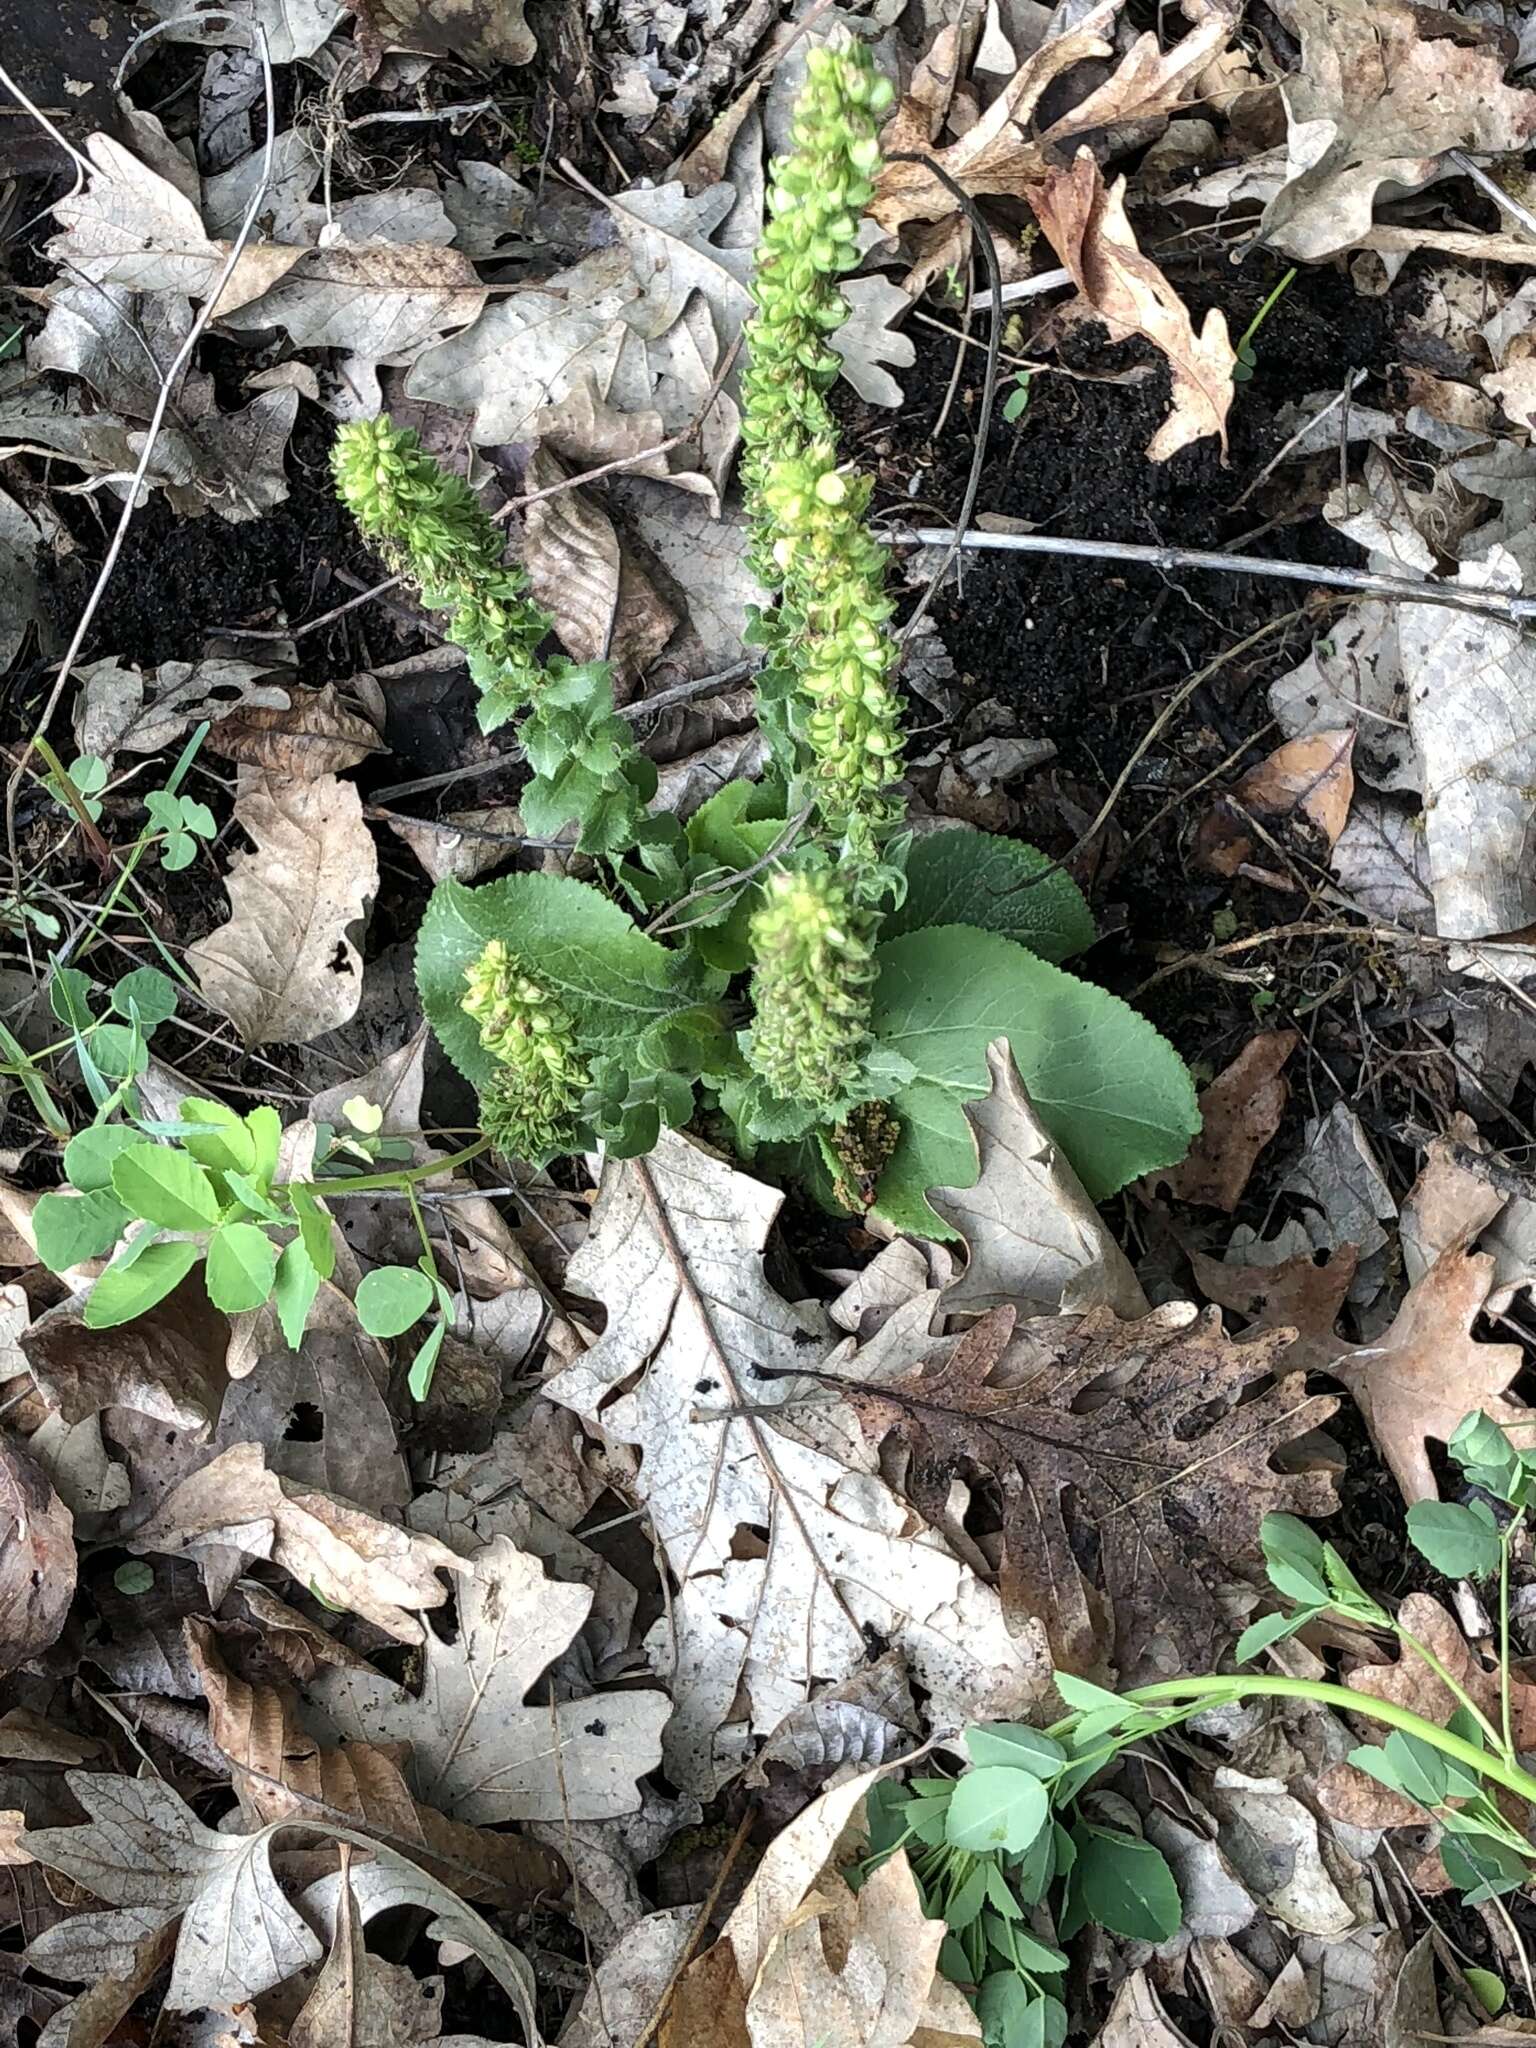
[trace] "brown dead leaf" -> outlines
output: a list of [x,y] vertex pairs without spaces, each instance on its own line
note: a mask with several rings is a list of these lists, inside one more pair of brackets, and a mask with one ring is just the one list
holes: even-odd
[[1335,1328],[1358,1269],[1358,1253],[1352,1244],[1333,1252],[1321,1266],[1307,1253],[1269,1266],[1228,1263],[1197,1252],[1192,1259],[1195,1276],[1205,1298],[1250,1319],[1257,1330],[1287,1329],[1295,1333],[1288,1357],[1302,1371],[1332,1371],[1334,1361],[1350,1348]]
[[1232,24],[1214,9],[1184,37],[1165,48],[1150,31],[1137,38],[1108,79],[1037,138],[1030,135],[1031,120],[1047,88],[1076,64],[1113,54],[1101,32],[1115,19],[1116,6],[1094,7],[1075,27],[1034,49],[982,116],[946,149],[930,149],[947,113],[958,75],[959,31],[944,29],[914,76],[882,139],[887,159],[878,177],[870,213],[889,233],[912,221],[945,220],[955,202],[927,165],[890,162],[900,152],[928,153],[971,197],[993,194],[1017,196],[1027,185],[1047,177],[1068,143],[1092,132],[1113,131],[1121,148],[1154,140],[1169,113],[1196,90],[1201,75],[1230,39]]
[[21,1336],[21,1348],[41,1393],[67,1424],[76,1425],[112,1406],[137,1411],[179,1430],[207,1432],[214,1426],[227,1382],[224,1359],[228,1336],[226,1319],[210,1306],[199,1275],[193,1275],[147,1313],[119,1327],[93,1331],[83,1323],[80,1305],[66,1302],[44,1312]]
[[524,0],[365,0],[357,8],[357,40],[370,78],[388,50],[402,50],[474,65],[488,70],[500,65],[519,66],[529,63],[538,51],[536,41],[524,18]]
[[0,1437],[0,1676],[14,1670],[49,1649],[61,1633],[76,1587],[76,1561],[72,1517],[35,1461],[9,1437]]
[[252,704],[243,706],[211,726],[206,743],[212,752],[279,776],[304,781],[343,772],[373,754],[387,751],[374,726],[361,714],[345,705],[335,684],[327,684],[316,690],[290,690],[287,708]]
[[[942,1529],[954,1475],[967,1469],[993,1476],[1003,1492],[1002,1596],[1009,1617],[1043,1619],[1058,1667],[1082,1672],[1111,1657],[1126,1682],[1157,1668],[1161,1637],[1181,1668],[1205,1668],[1227,1631],[1219,1596],[1248,1570],[1259,1570],[1258,1525],[1267,1511],[1326,1514],[1335,1507],[1334,1482],[1324,1471],[1281,1473],[1273,1456],[1337,1411],[1337,1397],[1306,1394],[1303,1373],[1286,1370],[1284,1332],[1235,1346],[1221,1331],[1219,1315],[1173,1303],[1138,1321],[1122,1323],[1109,1311],[1016,1324],[1012,1308],[996,1309],[938,1353],[938,1364],[911,1372],[890,1341],[900,1322],[891,1322],[851,1361],[861,1375],[829,1374],[874,1440],[897,1436],[913,1454],[904,1487],[920,1515]],[[1091,1579],[1078,1562],[1096,1541],[1098,1561]],[[1113,1617],[1100,1625],[1101,1598]]]
[[421,1644],[424,1630],[405,1610],[433,1609],[447,1601],[447,1588],[439,1572],[464,1572],[464,1562],[437,1540],[394,1527],[331,1495],[295,1484],[267,1471],[261,1446],[241,1443],[172,1488],[150,1517],[126,1542],[134,1554],[200,1552],[211,1548],[268,1558],[330,1605],[353,1611],[403,1643]]
[[1312,733],[1286,742],[1251,770],[1203,817],[1194,837],[1194,858],[1207,871],[1230,878],[1255,856],[1255,820],[1272,831],[1299,815],[1317,833],[1327,851],[1331,851],[1348,817],[1355,787],[1352,765],[1353,731]]
[[1192,2048],[1189,2037],[1170,2020],[1144,1970],[1137,1970],[1121,1984],[1103,2029],[1096,2038],[1092,2048]]
[[690,1965],[677,1984],[659,2029],[659,2048],[752,2048],[746,2026],[746,1997],[731,1944],[723,1940],[714,1944]]
[[207,1697],[210,1736],[234,1769],[234,1787],[247,1822],[254,1830],[285,1818],[330,1814],[402,1851],[464,1898],[523,1905],[541,1892],[561,1892],[566,1879],[560,1859],[534,1841],[454,1822],[411,1796],[398,1761],[383,1749],[360,1741],[326,1749],[303,1728],[293,1695],[272,1685],[251,1686],[226,1667],[220,1654],[216,1629],[206,1621],[190,1617],[184,1625],[188,1651]]
[[1327,1369],[1349,1389],[1407,1503],[1438,1498],[1427,1442],[1447,1443],[1462,1419],[1480,1408],[1501,1425],[1530,1425],[1532,1412],[1506,1392],[1524,1365],[1519,1345],[1482,1343],[1472,1338],[1472,1326],[1485,1305],[1495,1270],[1494,1258],[1452,1245],[1409,1291],[1389,1329],[1377,1345],[1350,1350]]
[[227,877],[230,920],[187,949],[186,957],[208,999],[233,1019],[247,1047],[276,1041],[304,1043],[344,1024],[356,1013],[362,992],[362,958],[351,932],[361,922],[378,887],[377,855],[356,788],[329,775],[298,783],[248,769],[235,807],[234,820],[252,839],[255,851],[237,854]]
[[[621,701],[669,641],[680,620],[639,567],[632,548],[623,548],[607,511],[589,493],[561,489],[527,507],[524,553],[532,593],[551,612],[560,640],[577,661],[610,659]],[[528,489],[543,489],[566,478],[564,466],[541,444],[527,467]]]
[[21,1845],[20,1838],[27,1825],[26,1815],[21,1809],[0,1809],[0,1868],[18,1868],[33,1862],[32,1855]]
[[1227,417],[1234,394],[1232,373],[1237,359],[1221,311],[1212,308],[1198,334],[1182,301],[1154,262],[1140,251],[1125,211],[1125,180],[1107,188],[1093,154],[1084,148],[1068,170],[1055,170],[1028,189],[1029,202],[1061,263],[1068,269],[1087,303],[1116,340],[1143,335],[1169,360],[1172,379],[1172,407],[1146,451],[1150,460],[1159,463],[1205,435],[1217,434],[1225,458]]
[[1279,1128],[1290,1090],[1281,1070],[1299,1041],[1299,1032],[1287,1030],[1257,1034],[1199,1096],[1202,1126],[1183,1162],[1175,1169],[1149,1177],[1145,1185],[1149,1193],[1162,1189],[1181,1202],[1235,1212],[1257,1159]]

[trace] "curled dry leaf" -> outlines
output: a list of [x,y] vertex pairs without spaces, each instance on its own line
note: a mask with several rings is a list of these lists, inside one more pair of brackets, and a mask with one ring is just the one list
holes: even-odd
[[227,922],[188,949],[186,957],[208,999],[233,1019],[247,1047],[277,1041],[304,1043],[347,1022],[356,1013],[362,994],[362,959],[351,930],[363,919],[379,884],[377,856],[356,788],[329,775],[295,783],[252,771],[236,802],[235,821],[250,835],[255,850],[236,855],[226,881],[232,912]]
[[353,1611],[399,1641],[415,1645],[424,1641],[422,1627],[407,1613],[441,1606],[449,1595],[439,1571],[461,1572],[465,1567],[452,1551],[432,1538],[397,1528],[334,1496],[296,1484],[268,1471],[259,1444],[236,1444],[176,1486],[126,1542],[135,1555],[197,1553],[213,1547],[268,1558],[333,1607]]
[[0,1436],[0,1676],[49,1650],[62,1631],[75,1588],[76,1560],[72,1517],[37,1464],[10,1436]]
[[111,1407],[134,1410],[178,1430],[206,1432],[214,1426],[227,1383],[224,1361],[228,1332],[225,1318],[211,1307],[199,1278],[193,1275],[147,1313],[120,1327],[90,1330],[82,1320],[83,1302],[66,1302],[46,1311],[20,1335],[20,1345],[41,1394],[69,1425],[77,1425]]
[[185,1623],[188,1650],[207,1697],[211,1738],[234,1769],[234,1787],[249,1827],[258,1828],[290,1816],[339,1815],[363,1833],[385,1840],[466,1898],[523,1906],[540,1892],[559,1893],[565,1881],[561,1860],[535,1842],[457,1823],[412,1797],[398,1763],[387,1752],[362,1742],[327,1748],[304,1730],[293,1695],[272,1685],[250,1685],[226,1667],[219,1653],[217,1630],[195,1617]]
[[[528,506],[525,529],[525,559],[533,594],[552,614],[560,640],[576,661],[610,659],[617,679],[631,688],[668,642],[680,621],[635,560],[633,550],[623,547],[608,512],[591,495],[579,490],[561,490]],[[536,450],[526,472],[527,489],[539,490],[565,480],[564,466],[542,447]]]
[[350,1882],[350,1849],[342,1846],[342,1876],[331,1948],[307,2000],[287,2033],[289,2048],[421,2048],[441,2037],[442,1980],[420,1981],[405,1967],[368,1954]]
[[336,685],[327,684],[317,690],[292,690],[285,706],[249,703],[219,720],[211,728],[206,741],[210,751],[277,776],[304,781],[341,772],[386,749],[372,723],[343,703]]
[[1236,361],[1223,314],[1213,307],[1198,334],[1184,305],[1157,265],[1140,251],[1125,211],[1125,179],[1107,188],[1092,153],[1084,149],[1068,170],[1055,170],[1028,191],[1029,202],[1061,263],[1071,274],[1089,308],[1106,324],[1114,340],[1143,335],[1168,359],[1172,380],[1172,409],[1146,450],[1150,461],[1161,462],[1206,435],[1216,434],[1225,457],[1227,416],[1234,396],[1233,371]]
[[1282,1070],[1299,1040],[1299,1032],[1287,1030],[1257,1034],[1199,1096],[1202,1126],[1183,1162],[1176,1168],[1150,1177],[1143,1184],[1149,1193],[1162,1189],[1181,1202],[1235,1212],[1258,1157],[1278,1130],[1290,1092]]
[[[1136,1322],[1121,1322],[1109,1311],[1016,1324],[1012,1307],[994,1310],[961,1336],[930,1348],[928,1363],[910,1370],[912,1311],[899,1311],[857,1357],[828,1375],[876,1442],[894,1434],[913,1453],[905,1487],[919,1513],[942,1529],[954,1476],[966,1468],[995,1477],[1003,1493],[1002,1593],[1010,1616],[1044,1618],[1058,1667],[1082,1672],[1110,1658],[1126,1682],[1154,1674],[1166,1654],[1176,1669],[1208,1669],[1227,1631],[1221,1595],[1259,1563],[1259,1524],[1267,1511],[1325,1515],[1336,1507],[1334,1479],[1322,1471],[1279,1471],[1272,1461],[1338,1409],[1337,1396],[1306,1394],[1304,1373],[1286,1370],[1287,1332],[1237,1345],[1223,1335],[1218,1314],[1173,1303]],[[1079,1563],[1097,1547],[1093,1576]]]
[[1352,730],[1312,734],[1285,743],[1249,772],[1203,817],[1195,837],[1195,860],[1210,872],[1230,877],[1251,860],[1269,854],[1253,830],[1256,820],[1274,837],[1291,820],[1300,818],[1320,837],[1324,849],[1330,852],[1347,819],[1355,787],[1351,759],[1355,737]]
[[589,1588],[546,1579],[541,1561],[500,1535],[476,1555],[458,1590],[457,1637],[452,1643],[429,1639],[424,1689],[419,1697],[368,1671],[328,1669],[315,1678],[309,1698],[338,1732],[364,1742],[412,1744],[414,1782],[423,1797],[464,1822],[594,1820],[634,1810],[641,1798],[635,1780],[657,1766],[670,1703],[661,1692],[629,1690],[560,1703],[524,1704],[540,1676],[569,1646],[593,1605]]

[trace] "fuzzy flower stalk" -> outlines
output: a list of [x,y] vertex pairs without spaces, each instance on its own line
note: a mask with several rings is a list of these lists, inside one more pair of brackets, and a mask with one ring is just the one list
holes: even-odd
[[858,227],[880,159],[877,128],[894,95],[863,46],[844,35],[808,53],[806,82],[796,107],[792,150],[774,163],[767,226],[758,250],[753,288],[759,310],[746,331],[751,360],[743,380],[745,475],[752,512],[755,572],[781,599],[767,626],[770,666],[790,672],[787,730],[809,761],[809,792],[826,827],[844,837],[856,866],[873,864],[881,835],[898,814],[890,792],[900,773],[899,703],[891,681],[897,654],[884,587],[886,554],[866,528],[871,481],[838,467],[834,422],[825,395],[840,366],[828,340],[849,314],[836,281],[856,264]]
[[826,868],[773,873],[764,885],[764,900],[751,921],[754,1021],[746,1042],[749,1065],[776,1097],[824,1113],[834,1113],[857,1085],[871,1040],[870,1023],[874,965],[866,918],[835,873]]
[[480,1093],[481,1127],[499,1150],[539,1165],[577,1145],[582,1104],[591,1082],[590,1071],[578,1048],[575,1022],[560,1001],[527,972],[503,941],[492,940],[466,972],[467,991],[460,1006],[477,1026],[481,1046],[496,1061],[496,1072]]
[[486,732],[500,726],[533,700],[544,678],[536,650],[551,628],[551,619],[530,596],[523,570],[503,560],[504,536],[460,477],[446,471],[422,448],[418,436],[383,417],[344,424],[333,445],[332,462],[337,491],[363,533],[416,588],[425,606],[448,613],[447,636],[466,651],[472,678],[482,693],[478,721]]

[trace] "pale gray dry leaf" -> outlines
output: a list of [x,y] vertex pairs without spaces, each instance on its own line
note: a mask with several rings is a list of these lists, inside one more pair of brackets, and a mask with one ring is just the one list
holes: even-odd
[[111,1407],[131,1410],[201,1438],[212,1428],[226,1384],[224,1365],[225,1323],[198,1285],[184,1285],[123,1328],[93,1330],[84,1322],[84,1297],[56,1303],[20,1334],[20,1344],[38,1389],[67,1424],[79,1424]]
[[735,203],[735,187],[723,182],[691,196],[680,181],[651,188],[637,187],[604,201],[630,257],[632,270],[642,289],[642,302],[626,316],[645,339],[654,341],[677,324],[692,293],[700,293],[711,311],[722,346],[734,339],[753,309],[747,283],[753,260],[750,246],[721,247],[713,238]]
[[621,478],[609,491],[638,535],[678,587],[685,601],[686,623],[668,657],[677,659],[689,677],[712,674],[739,659],[748,605],[763,603],[765,594],[747,564],[748,541],[738,501],[727,499],[722,518],[713,518],[703,504],[689,499],[681,501],[669,489],[644,479]]
[[58,1414],[50,1414],[27,1440],[28,1452],[46,1474],[63,1503],[78,1522],[83,1517],[101,1517],[129,1504],[132,1489],[124,1467],[107,1457],[98,1415],[70,1425]]
[[339,349],[366,363],[410,361],[452,329],[462,329],[477,319],[487,298],[469,257],[449,247],[454,229],[436,194],[415,188],[406,193],[362,195],[337,209],[338,239],[304,253],[273,289],[224,321],[238,334],[280,326],[299,347]]
[[170,24],[166,32],[169,39],[208,46],[231,45],[248,48],[252,29],[258,27],[266,34],[272,64],[286,64],[315,55],[346,12],[341,0],[234,0],[204,14],[187,9],[180,0],[150,0],[150,12]]
[[531,62],[538,47],[523,15],[524,0],[364,0],[357,8],[357,38],[371,78],[385,51],[393,49],[415,52],[489,70],[501,65],[518,66]]
[[171,292],[136,292],[122,285],[77,280],[66,275],[49,292],[46,324],[27,346],[27,366],[32,375],[53,370],[83,377],[107,406],[132,417],[146,421],[154,409],[161,380],[191,328],[193,316],[189,300]]
[[1369,1916],[1359,1911],[1361,1900],[1346,1898],[1331,1873],[1320,1846],[1318,1821],[1280,1779],[1249,1777],[1225,1765],[1215,1772],[1209,1802],[1218,1819],[1218,1840],[1230,1863],[1267,1912],[1295,1931],[1338,1938]]
[[1307,1123],[1303,1155],[1284,1182],[1285,1191],[1299,1196],[1305,1205],[1301,1223],[1314,1250],[1333,1250],[1354,1245],[1363,1259],[1387,1241],[1383,1224],[1394,1220],[1398,1209],[1362,1123],[1346,1103],[1340,1102],[1323,1118],[1314,1118]]
[[[249,1836],[221,1834],[206,1827],[163,1781],[71,1771],[68,1784],[90,1819],[85,1826],[28,1831],[22,1843],[39,1863],[66,1876],[121,1912],[87,1915],[103,1939],[120,1944],[126,1954],[155,1929],[182,1919],[166,2007],[176,2013],[255,1998],[320,1959],[321,1945],[283,1894],[270,1863],[271,1828]],[[42,1935],[27,1954],[31,1964],[49,1974],[76,1975],[82,1958],[79,1922],[66,1921]]]
[[1401,924],[1410,930],[1435,931],[1434,899],[1431,893],[1427,847],[1422,817],[1404,808],[1357,796],[1347,823],[1330,855],[1330,865],[1341,888],[1364,915]]
[[835,1687],[792,1711],[769,1738],[746,1774],[746,1783],[760,1787],[771,1784],[767,1766],[778,1764],[820,1785],[841,1767],[880,1765],[907,1752],[918,1742],[921,1720],[900,1654],[889,1650],[874,1662]]
[[28,628],[38,616],[39,603],[34,560],[43,535],[30,516],[8,495],[0,491],[0,670],[8,668],[20,649]]
[[[53,211],[66,230],[48,244],[47,253],[62,273],[142,292],[172,292],[195,299],[206,298],[215,286],[229,253],[229,245],[208,237],[196,206],[166,178],[152,170],[111,137],[98,134],[86,146],[95,171],[83,190],[59,202]],[[228,315],[270,289],[305,252],[300,249],[265,242],[246,247],[219,298],[218,313]]]
[[1043,1652],[1033,1636],[1008,1637],[997,1596],[929,1534],[919,1539],[904,1506],[877,1475],[874,1453],[843,1402],[796,1384],[795,1374],[824,1362],[832,1343],[823,1313],[776,1296],[763,1273],[763,1247],[783,1197],[675,1134],[665,1134],[650,1158],[606,1167],[590,1234],[567,1270],[570,1289],[612,1305],[607,1329],[582,1358],[545,1383],[544,1394],[576,1410],[594,1431],[640,1447],[639,1495],[679,1584],[672,1612],[646,1639],[653,1667],[670,1679],[678,1711],[666,1735],[669,1775],[702,1797],[731,1773],[746,1731],[722,1727],[744,1685],[753,1728],[766,1735],[824,1682],[835,1683],[865,1662],[867,1628],[901,1648],[913,1677],[931,1693],[936,1717],[1023,1712],[1046,1683]]
[[[116,473],[126,477],[132,473],[136,462],[129,444],[127,423],[118,415],[102,409],[86,417],[68,394],[49,391],[33,385],[0,400],[0,461],[18,453],[53,453],[93,474]],[[148,494],[141,493],[141,504]]]
[[378,885],[377,855],[356,786],[327,775],[305,783],[277,780],[253,770],[247,771],[233,816],[254,843],[254,851],[236,854],[226,881],[232,914],[227,922],[187,949],[186,958],[208,1000],[232,1018],[246,1046],[275,1042],[305,1042],[347,1022],[358,1009],[362,988],[362,959],[352,931],[365,917]]
[[561,2034],[560,2048],[611,2048],[638,2039],[662,1998],[697,1921],[697,1909],[684,1906],[653,1912],[630,1928],[598,1965],[595,1975]]
[[1287,738],[1357,727],[1352,764],[1361,779],[1380,791],[1415,790],[1419,785],[1419,768],[1408,724],[1408,683],[1403,668],[1398,631],[1399,606],[1367,601],[1340,615],[1302,663],[1270,685],[1270,708]]
[[[298,392],[290,388],[261,394],[239,411],[224,414],[215,409],[210,385],[196,386],[197,405],[184,406],[184,422],[167,425],[155,442],[155,467],[173,509],[183,517],[199,517],[209,509],[233,524],[261,518],[290,494],[283,458],[297,414]],[[134,428],[127,437],[135,459],[141,454],[146,434]]]
[[149,1518],[124,1540],[134,1555],[187,1553],[197,1559],[211,1549],[267,1558],[333,1607],[357,1613],[398,1641],[415,1645],[424,1641],[424,1631],[411,1613],[441,1606],[449,1596],[440,1572],[462,1573],[462,1560],[435,1539],[390,1525],[346,1501],[266,1471],[262,1447],[249,1443],[231,1447],[170,1490]]
[[[271,175],[262,198],[259,219],[265,238],[280,244],[308,245],[314,241],[325,221],[324,211],[310,205],[310,195],[321,176],[323,160],[315,138],[306,127],[283,130],[274,141]],[[204,179],[200,196],[204,223],[209,235],[221,239],[233,237],[266,173],[265,148],[259,145],[230,166]]]
[[916,347],[909,336],[895,331],[894,322],[912,308],[910,295],[881,274],[870,274],[842,282],[840,291],[850,310],[848,319],[829,337],[829,347],[841,357],[842,375],[863,400],[894,409],[905,401],[902,388],[886,366],[909,369],[916,360]]
[[1183,1909],[1180,1930],[1163,1952],[1183,1953],[1194,1940],[1231,1937],[1251,1924],[1258,1910],[1254,1898],[1236,1874],[1217,1841],[1211,1835],[1154,1805],[1143,1819],[1144,1835],[1161,1851],[1174,1873]]
[[514,806],[493,806],[485,809],[453,811],[438,819],[408,818],[392,813],[386,821],[390,830],[405,842],[433,883],[449,878],[467,883],[506,863],[523,846],[524,833],[520,810]]
[[1522,152],[1536,130],[1536,94],[1503,83],[1504,57],[1489,44],[1459,42],[1404,0],[1289,0],[1286,23],[1301,39],[1301,62],[1284,86],[1289,129],[1287,182],[1265,211],[1262,235],[1269,245],[1297,261],[1320,261],[1357,243],[1371,228],[1374,201],[1385,187],[1389,196],[1418,190],[1444,172],[1443,154],[1453,148],[1489,153]]
[[468,159],[457,164],[456,176],[443,182],[442,204],[455,229],[455,245],[474,261],[487,261],[517,253],[502,246],[509,241],[515,243],[522,237],[533,202],[532,194],[498,164]]
[[139,754],[157,753],[174,744],[196,723],[219,720],[245,707],[281,710],[291,705],[290,691],[273,681],[262,681],[272,670],[247,661],[212,656],[196,663],[168,662],[144,672],[107,657],[78,668],[74,730],[77,749],[111,763],[118,750]]
[[989,1094],[965,1109],[977,1137],[981,1171],[970,1189],[934,1189],[929,1196],[941,1216],[966,1239],[969,1263],[945,1294],[946,1308],[957,1311],[989,1309],[1004,1301],[1018,1301],[1021,1314],[1054,1314],[1107,1306],[1126,1319],[1147,1313],[1148,1303],[1135,1274],[1066,1160],[1035,1114],[1005,1039],[988,1046]]
[[[508,1995],[520,2019],[529,2048],[543,2048],[543,2038],[535,2018],[536,1981],[528,1963],[478,1913],[429,1874],[393,1852],[361,1839],[356,1845],[374,1851],[375,1861],[353,1867],[348,1880],[359,1921],[365,1926],[376,1914],[398,1907],[420,1907],[432,1916],[425,1930],[429,1938],[476,1956]],[[303,1892],[299,1904],[306,1923],[317,1928],[328,1943],[335,1937],[342,1879],[339,1873],[321,1879]]]
[[374,1673],[330,1669],[318,1675],[307,1695],[320,1717],[341,1736],[377,1743],[410,1742],[413,1784],[417,1797],[463,1821],[598,1819],[632,1810],[640,1796],[635,1780],[657,1766],[670,1703],[662,1692],[625,1691],[551,1704],[524,1704],[544,1670],[566,1649],[592,1607],[588,1588],[546,1579],[541,1561],[500,1535],[476,1555],[458,1590],[456,1641],[427,1643],[422,1693],[416,1698]]
[[726,784],[736,780],[757,781],[769,764],[768,742],[760,730],[756,729],[726,734],[688,757],[665,764],[659,771],[656,801],[658,807],[685,821]]
[[[524,528],[524,558],[533,594],[552,615],[561,642],[576,661],[610,659],[617,681],[631,689],[671,638],[679,620],[635,560],[633,550],[622,547],[610,516],[597,499],[580,490],[563,490],[529,505]],[[551,453],[536,448],[524,478],[527,489],[538,492],[564,480],[567,471]]]
[[442,1979],[419,1980],[405,1967],[368,1954],[348,1875],[350,1865],[345,1852],[331,1947],[308,1999],[288,2030],[289,2048],[419,2048],[441,2036]]

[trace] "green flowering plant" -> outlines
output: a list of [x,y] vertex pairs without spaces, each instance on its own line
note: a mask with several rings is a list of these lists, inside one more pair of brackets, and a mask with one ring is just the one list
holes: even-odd
[[1030,848],[956,829],[912,838],[904,826],[898,661],[884,551],[867,524],[872,482],[841,463],[827,392],[840,367],[834,338],[848,311],[838,282],[857,262],[860,219],[880,164],[879,125],[893,95],[863,46],[841,32],[810,52],[790,148],[774,165],[742,378],[744,465],[754,565],[771,598],[749,636],[767,650],[756,693],[774,764],[761,782],[727,784],[683,826],[651,809],[656,777],[614,709],[606,666],[539,654],[549,626],[468,485],[443,473],[412,436],[383,421],[342,429],[336,456],[338,487],[363,526],[468,649],[488,722],[514,715],[534,778],[520,797],[525,825],[541,837],[575,825],[577,851],[604,857],[607,882],[521,873],[473,888],[447,880],[436,889],[421,929],[416,967],[425,1009],[447,1052],[480,1094],[482,1127],[499,1149],[535,1164],[597,1144],[628,1157],[700,1113],[727,1127],[742,1157],[802,1178],[833,1208],[872,1208],[892,1226],[946,1236],[926,1190],[972,1183],[980,1165],[965,1105],[988,1091],[987,1046],[1004,1037],[1038,1108],[1096,1198],[1181,1155],[1197,1123],[1190,1078],[1170,1047],[1126,1006],[1059,967],[1095,937],[1077,888]]

